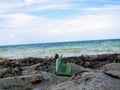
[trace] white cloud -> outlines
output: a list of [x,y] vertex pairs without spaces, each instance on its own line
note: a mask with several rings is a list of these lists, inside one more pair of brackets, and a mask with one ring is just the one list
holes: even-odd
[[52,0],[25,0],[25,3],[28,5],[35,4],[38,3],[36,4],[41,3],[47,3]]
[[94,7],[84,8],[80,10],[94,11],[113,11],[115,10],[118,11],[116,10],[120,11],[120,6],[116,5],[105,5],[107,6],[98,7]]
[[26,5],[25,4],[23,1],[17,0],[10,0],[6,1],[4,0],[0,0],[0,14],[6,13],[14,10],[15,9],[21,8]]
[[[13,15],[0,16],[3,20],[4,23],[4,19],[6,23],[5,23],[4,27],[7,27],[7,30],[1,28],[0,31],[0,43],[3,44],[12,44],[23,43],[27,43],[44,42],[57,41],[78,40],[85,39],[104,38],[110,38],[110,36],[116,37],[120,36],[120,32],[119,30],[120,26],[119,25],[120,21],[119,14],[100,14],[82,15],[84,16],[77,14],[79,15],[75,15],[66,19],[51,19],[43,17],[38,16],[38,17],[33,16],[25,14],[11,14]],[[3,26],[2,24],[1,26]]]
[[[1,0],[0,3],[0,44],[8,44],[27,43],[43,42],[60,41],[75,40],[101,38],[120,37],[120,33],[119,28],[120,30],[119,22],[120,24],[120,17],[119,19],[120,13],[120,6],[116,5],[108,5],[100,6],[96,8],[94,5],[90,7],[86,6],[81,8],[80,4],[70,3],[74,1],[75,0],[60,0],[56,1],[52,0],[23,0],[25,1],[19,0],[13,2],[14,0],[7,1],[3,0]],[[77,14],[72,11],[70,16],[68,18],[66,14],[65,13],[65,17],[55,16],[56,17],[55,19],[53,14],[53,18],[48,17],[44,17],[44,14],[40,15],[36,15],[35,13],[31,13],[34,15],[31,15],[27,12],[38,11],[37,13],[41,12],[45,10],[57,10],[58,14],[59,14],[59,10],[66,10],[66,12],[69,8],[69,11],[72,10],[78,10]],[[82,0],[76,0],[78,1],[85,2]],[[19,12],[20,9],[22,13]],[[91,13],[86,13],[89,11]],[[50,12],[51,11],[47,12],[50,13]],[[113,12],[116,11],[116,13]]]
[[72,4],[45,4],[47,5],[42,5],[38,7],[36,7],[30,10],[32,11],[45,10],[59,10],[72,9],[72,7],[76,6]]
[[[12,1],[7,1],[1,0],[0,3],[0,13],[4,13],[9,12],[16,10],[18,11],[21,10],[25,11],[29,11],[33,10],[31,11],[36,10],[45,10],[49,9],[47,10],[58,9],[63,9],[67,7],[68,5],[68,8],[72,8],[73,6],[73,4],[68,2],[70,0],[65,1],[61,1],[47,0],[26,0],[22,1],[16,0],[17,1],[10,0]],[[26,7],[27,10],[25,10]]]
[[4,28],[18,28],[16,29],[23,28],[24,28],[36,17],[24,14],[11,14],[7,15],[0,15],[0,19],[4,20],[2,21],[0,26]]
[[63,1],[61,1],[57,0],[59,1],[49,0],[22,0],[24,1],[18,0],[14,1],[14,0],[7,1],[1,0],[0,3],[0,12],[1,14],[9,12],[15,12],[13,11],[19,12],[20,10],[23,11],[28,12],[26,11],[41,10],[45,10],[60,9],[67,9],[65,8],[69,9],[74,6],[72,3],[70,3]]
[[102,32],[104,32],[104,30],[108,30],[116,27],[119,27],[119,15],[116,15],[112,14],[114,15],[104,14],[99,14],[95,15],[89,15],[79,16],[71,18],[68,20],[64,20],[56,21],[53,25],[52,24],[50,28],[51,28],[50,32],[55,34],[68,33],[79,32],[77,33],[82,32],[87,32],[91,31],[92,33],[92,31],[97,32],[97,31]]
[[[31,12],[35,10],[39,10],[37,11],[44,10],[65,10],[63,9],[67,10],[66,9],[70,10],[72,9],[76,10],[91,11],[95,11],[99,10],[100,12],[100,10],[104,11],[109,10],[113,11],[114,10],[120,10],[120,8],[119,4],[117,5],[113,4],[113,5],[108,2],[111,2],[111,0],[107,1],[109,0],[101,0],[103,1],[99,0],[101,1],[91,0],[90,1],[88,0],[74,0],[76,1],[72,0],[15,0],[17,1],[13,0],[5,1],[6,0],[1,0],[0,3],[0,12],[1,14],[11,12],[17,12],[21,11],[22,12],[29,12],[27,11]],[[96,4],[100,2],[100,3],[103,2],[103,3],[106,2],[106,4],[104,5],[97,6],[97,8],[94,6],[94,2]],[[93,6],[89,6],[89,3],[86,2],[88,1],[92,3],[93,3]],[[113,1],[117,3],[117,2],[120,3],[120,2],[116,1]],[[83,4],[86,3],[85,5]],[[83,2],[85,3],[82,3]]]

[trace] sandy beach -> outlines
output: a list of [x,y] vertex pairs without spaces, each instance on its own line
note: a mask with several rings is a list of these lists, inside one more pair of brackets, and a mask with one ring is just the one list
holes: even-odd
[[39,58],[27,57],[29,58],[19,59],[10,59],[0,58],[0,90],[119,90],[120,88],[119,84],[120,82],[120,54],[118,53],[114,53],[116,54],[110,54],[90,55],[86,55],[67,57],[63,57],[63,60],[67,59],[68,60],[69,60],[72,66],[72,71],[73,73],[71,77],[65,76],[59,76],[55,75],[55,61],[54,57]]

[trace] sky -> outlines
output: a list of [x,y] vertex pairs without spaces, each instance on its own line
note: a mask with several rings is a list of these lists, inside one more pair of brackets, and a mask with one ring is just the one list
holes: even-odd
[[0,45],[7,45],[22,44],[39,43],[54,42],[75,41],[88,40],[107,39],[111,39],[120,38],[120,0],[0,0]]

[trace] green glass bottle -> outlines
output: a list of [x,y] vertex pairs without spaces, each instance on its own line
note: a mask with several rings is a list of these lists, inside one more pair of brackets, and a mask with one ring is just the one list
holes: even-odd
[[62,55],[60,56],[56,59],[55,74],[57,75],[70,76],[72,76],[72,68],[71,63],[67,60],[62,60]]

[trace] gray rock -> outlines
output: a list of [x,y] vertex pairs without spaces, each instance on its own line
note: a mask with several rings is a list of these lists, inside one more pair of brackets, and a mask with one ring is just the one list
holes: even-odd
[[118,79],[110,77],[109,76],[104,74],[105,73],[97,72],[84,72],[84,73],[77,76],[71,81],[67,81],[63,83],[61,83],[55,86],[51,87],[51,90],[119,90],[120,88],[120,84],[119,86],[120,82],[120,79]]
[[4,77],[4,75],[5,75],[10,72],[11,72],[11,69],[9,68],[3,68],[5,69],[0,69],[0,78]]
[[56,84],[61,83],[69,80],[71,78],[69,77],[65,77],[57,76],[54,74],[49,73],[45,72],[41,72],[38,74],[23,76],[19,76],[4,78],[0,79],[0,90],[5,90],[9,89],[10,90],[14,90],[14,88],[16,88],[15,90],[24,90],[26,88],[37,88],[37,86],[38,86],[45,89],[46,90],[48,90],[48,87],[51,86],[58,85]]
[[78,75],[75,79],[71,81],[67,81],[63,83],[61,83],[55,86],[51,87],[51,90],[118,90],[120,89],[120,85],[118,84],[120,84],[120,80],[119,79],[115,79],[108,76],[102,73],[94,72],[86,72],[81,75]]
[[116,70],[107,70],[109,71],[104,71],[105,74],[113,78],[120,79],[120,71]]
[[71,81],[66,81],[68,82],[61,83],[55,86],[51,87],[50,86],[50,90],[78,90],[76,88],[76,84],[75,83]]
[[[4,61],[1,61],[1,65],[3,65],[4,66],[0,68],[0,90],[120,90],[120,63],[111,63],[111,61],[112,60],[114,60],[111,55],[106,56],[103,59],[102,56],[94,56],[93,58],[88,57],[88,56],[82,58],[86,60],[89,59],[89,61],[85,61],[87,62],[83,64],[85,65],[83,66],[90,67],[92,63],[92,65],[98,65],[100,66],[96,66],[100,68],[100,70],[96,68],[96,70],[82,67],[80,63],[81,63],[81,59],[77,58],[72,58],[77,60],[75,61],[78,62],[78,65],[72,63],[72,67],[73,73],[72,77],[62,76],[56,76],[54,72],[55,64],[56,63],[51,63],[50,64],[51,60],[49,62],[47,61],[45,62],[41,61],[41,63],[35,62],[36,61],[31,59],[20,63],[21,62],[16,62],[14,61],[10,63],[11,62],[7,62],[8,64],[5,64],[6,65],[6,69],[4,65]],[[94,60],[97,60],[97,63],[96,63],[92,60],[94,57]],[[10,64],[11,65],[15,65],[14,67],[10,67],[9,64]],[[19,65],[22,70],[22,71],[18,68]],[[43,71],[47,71],[48,72],[43,72]],[[100,59],[98,59],[98,57],[100,57]],[[106,63],[110,63],[112,64],[108,64]],[[104,66],[101,68],[99,67]],[[101,60],[102,57],[103,60]],[[105,60],[106,62],[103,61]],[[90,62],[92,61],[93,63]],[[11,76],[12,74],[12,78]],[[108,58],[109,57],[111,58]],[[23,65],[24,64],[26,65]],[[10,68],[7,68],[8,67]],[[51,73],[48,73],[49,72]]]
[[81,72],[87,72],[94,71],[94,70],[89,68],[85,68],[79,65],[72,63],[72,68],[73,74],[75,74]]
[[82,75],[81,77],[83,78],[80,78],[80,83],[78,84],[79,86],[78,85],[79,90],[119,90],[120,88],[120,84],[119,86],[120,80],[118,79],[112,78],[103,74],[104,73],[100,73],[96,72],[98,73],[91,72],[87,72],[83,74]]
[[104,70],[119,70],[120,72],[120,63],[110,63],[112,64],[107,64],[100,69]]

